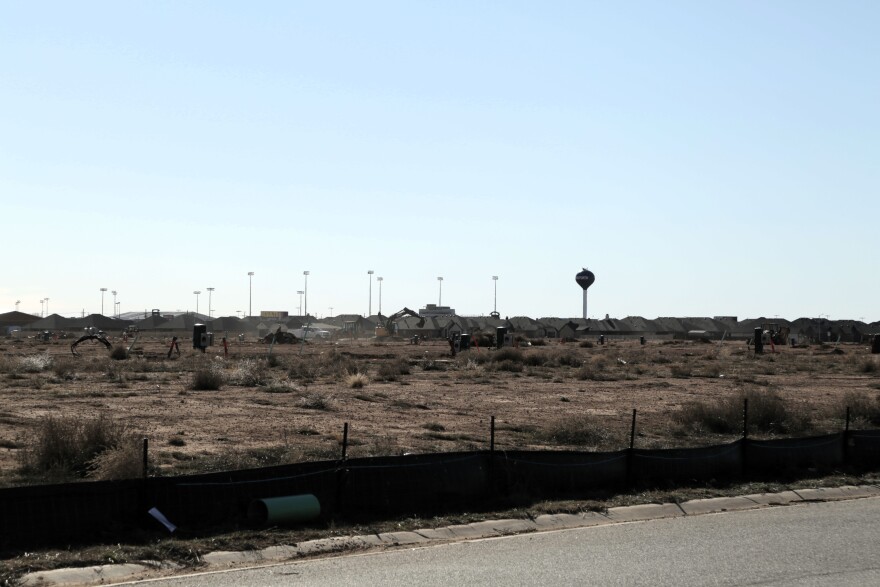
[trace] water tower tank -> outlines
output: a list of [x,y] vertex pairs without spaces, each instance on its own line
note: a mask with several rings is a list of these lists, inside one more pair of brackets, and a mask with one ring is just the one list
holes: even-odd
[[587,319],[587,290],[595,282],[595,275],[585,267],[583,270],[576,275],[576,281],[583,291],[583,319]]

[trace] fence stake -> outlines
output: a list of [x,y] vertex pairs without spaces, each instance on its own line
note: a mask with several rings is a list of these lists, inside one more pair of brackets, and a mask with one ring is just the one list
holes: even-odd
[[495,416],[493,415],[490,420],[490,452],[494,453],[495,447]]
[[348,422],[345,422],[344,425],[343,435],[342,450],[342,460],[346,460],[347,456],[348,436],[349,426]]
[[143,442],[143,477],[145,480],[148,476],[148,439],[144,437]]
[[850,406],[846,406],[846,411],[845,428],[843,436],[843,458],[844,464],[849,464],[849,457],[850,427],[851,413]]
[[743,437],[744,439],[748,437],[748,398],[744,398],[743,417]]
[[631,430],[630,439],[630,443],[629,447],[631,451],[634,447],[634,442],[636,426],[636,420],[637,410],[633,408],[632,417]]

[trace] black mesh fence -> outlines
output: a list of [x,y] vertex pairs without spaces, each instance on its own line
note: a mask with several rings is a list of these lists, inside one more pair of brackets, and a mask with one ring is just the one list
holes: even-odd
[[763,441],[749,439],[745,445],[745,465],[749,471],[761,473],[784,473],[810,469],[825,470],[840,466],[844,463],[844,433],[804,438],[778,439]]
[[648,485],[672,481],[681,482],[691,481],[704,482],[710,480],[724,480],[740,476],[743,470],[743,445],[745,441],[741,440],[730,444],[698,448],[651,450],[636,449],[632,451],[630,479],[636,485]]
[[246,523],[247,506],[255,499],[305,494],[317,496],[323,517],[344,516],[421,515],[463,508],[473,509],[511,499],[538,499],[582,496],[597,490],[612,490],[624,487],[678,484],[808,470],[830,470],[845,465],[880,467],[880,431],[851,431],[837,434],[804,438],[761,440],[743,439],[729,444],[698,448],[645,450],[639,449],[612,452],[544,451],[488,451],[367,458],[315,462],[209,474],[111,482],[90,482],[0,489],[0,547],[9,548],[80,541],[116,541],[141,528],[157,528],[157,522],[147,516],[148,509],[156,507],[184,532],[205,532],[234,528]]

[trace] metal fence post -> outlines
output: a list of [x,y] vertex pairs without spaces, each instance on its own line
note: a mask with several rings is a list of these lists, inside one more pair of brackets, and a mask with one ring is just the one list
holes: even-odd
[[345,422],[344,425],[342,445],[342,455],[341,457],[343,461],[347,459],[348,433],[349,431],[349,426],[348,422]]
[[744,398],[743,409],[743,426],[741,460],[741,466],[742,468],[741,473],[744,478],[747,473],[747,455],[748,433],[748,398]]
[[142,460],[143,472],[143,478],[147,480],[148,474],[148,438],[143,438]]
[[493,415],[490,420],[490,452],[494,454],[495,448],[495,416]]
[[851,409],[850,406],[846,406],[845,427],[843,435],[843,461],[845,465],[849,465],[849,447],[850,431],[851,413]]
[[634,445],[635,434],[636,426],[636,420],[637,410],[633,408],[632,415],[630,442],[629,449],[633,451]]
[[628,448],[626,455],[626,470],[625,474],[627,486],[631,487],[634,483],[633,478],[634,446],[637,411],[637,410],[633,409],[632,414],[629,449]]

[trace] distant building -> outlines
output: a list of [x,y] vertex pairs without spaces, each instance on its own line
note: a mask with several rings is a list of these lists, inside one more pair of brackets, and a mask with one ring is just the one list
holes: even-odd
[[447,306],[440,306],[433,304],[427,304],[426,307],[419,310],[419,315],[423,317],[430,317],[453,316],[455,315],[455,310]]

